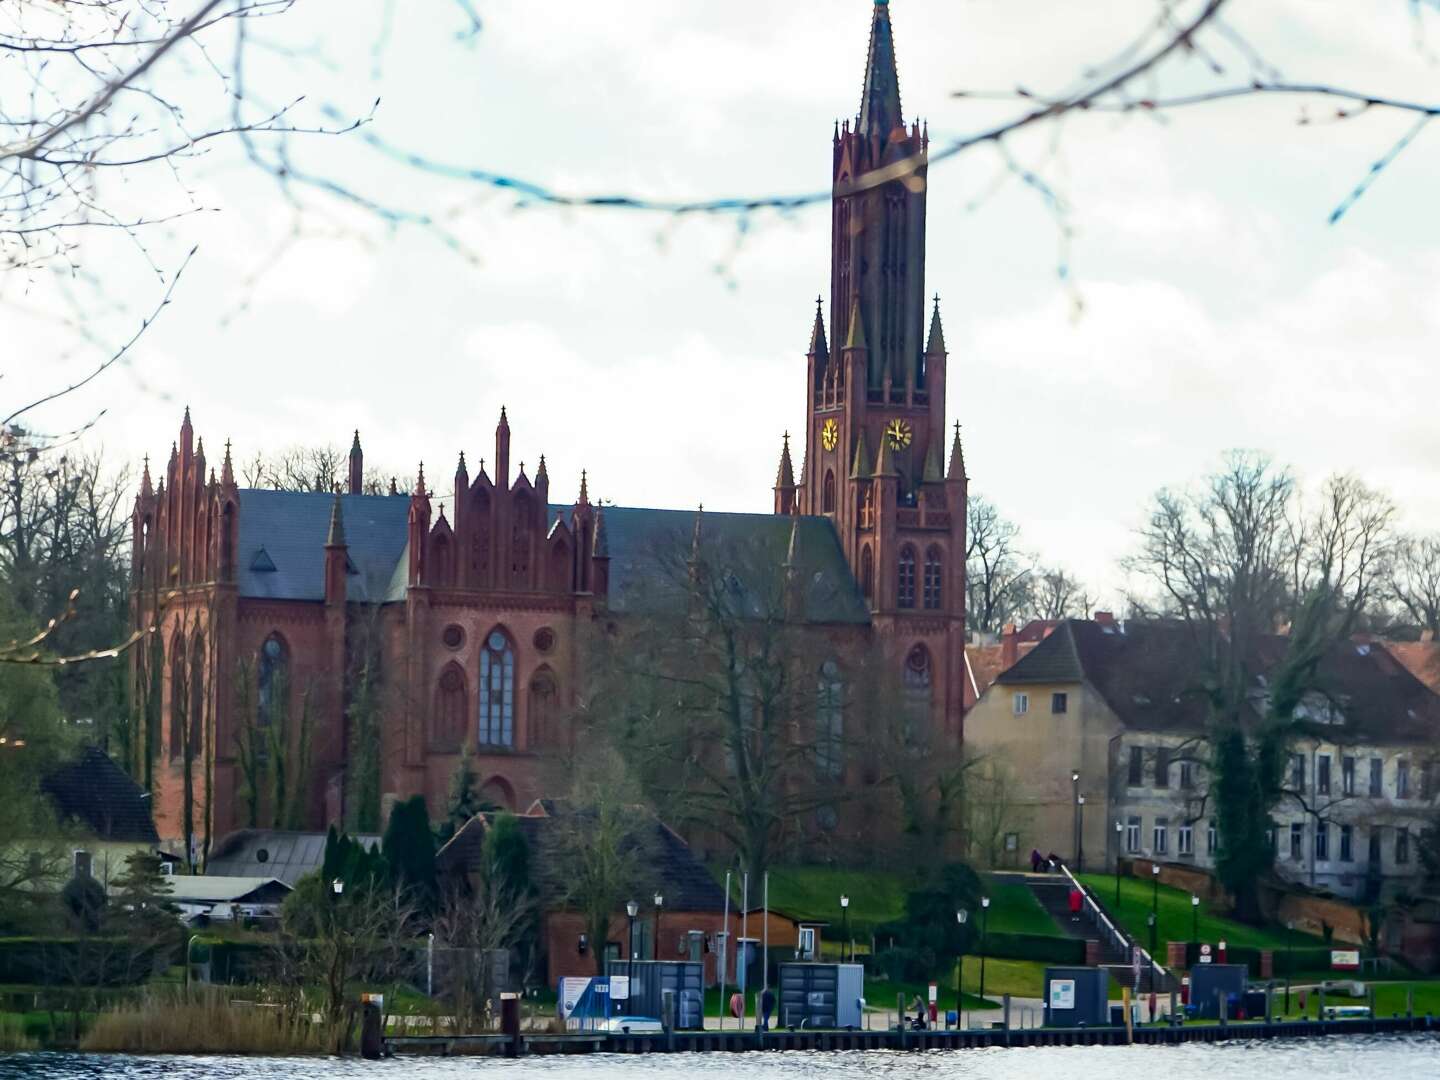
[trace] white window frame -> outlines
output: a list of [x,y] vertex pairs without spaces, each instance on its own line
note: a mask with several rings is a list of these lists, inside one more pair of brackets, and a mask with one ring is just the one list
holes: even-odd
[[1152,831],[1152,845],[1153,853],[1157,855],[1167,854],[1168,846],[1168,819],[1156,819]]
[[1193,826],[1187,823],[1179,826],[1177,832],[1177,854],[1184,856],[1194,856]]
[[1138,853],[1142,850],[1140,845],[1142,822],[1139,817],[1131,817],[1126,823],[1126,852],[1132,854]]
[[1015,692],[1012,699],[1012,705],[1013,715],[1018,716],[1026,715],[1028,712],[1028,693],[1024,692]]
[[1207,855],[1214,856],[1218,851],[1218,830],[1214,819],[1207,820]]

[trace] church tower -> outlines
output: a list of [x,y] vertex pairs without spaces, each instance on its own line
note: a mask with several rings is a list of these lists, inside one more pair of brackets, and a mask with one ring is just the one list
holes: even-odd
[[938,302],[926,303],[924,278],[928,135],[917,120],[907,126],[902,111],[893,31],[888,0],[875,0],[861,99],[856,116],[835,126],[832,166],[832,243],[828,339],[822,298],[817,303],[809,343],[804,467],[792,511],[830,516],[879,626],[899,626],[917,617],[963,643],[965,479],[957,426],[952,441],[945,430],[946,349]]

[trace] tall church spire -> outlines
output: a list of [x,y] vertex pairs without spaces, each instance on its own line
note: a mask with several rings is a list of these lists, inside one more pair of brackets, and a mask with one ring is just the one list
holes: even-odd
[[861,137],[877,136],[884,141],[895,128],[904,125],[899,92],[897,66],[888,3],[884,0],[875,0],[864,84],[856,128]]

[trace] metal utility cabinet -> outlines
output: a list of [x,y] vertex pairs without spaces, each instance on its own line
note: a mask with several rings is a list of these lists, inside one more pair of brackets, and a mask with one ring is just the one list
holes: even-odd
[[1102,1026],[1109,1023],[1108,1008],[1109,974],[1105,968],[1075,967],[1046,967],[1045,972],[1045,1026],[1052,1027]]
[[1191,971],[1190,1003],[1196,1016],[1201,1018],[1218,1019],[1220,1015],[1219,997],[1223,995],[1232,1000],[1226,1015],[1235,1018],[1240,997],[1244,994],[1248,977],[1248,967],[1244,965],[1213,964],[1197,964]]
[[614,976],[630,976],[629,1000],[623,1003],[616,1002],[613,1007],[629,1015],[660,1019],[665,1015],[663,1011],[664,996],[668,993],[675,996],[674,1027],[683,1030],[700,1030],[703,1026],[703,963],[687,961],[627,961],[622,959],[608,961],[607,974]]
[[861,1002],[864,993],[862,964],[793,962],[779,965],[777,995],[778,1013],[775,1019],[781,1026],[800,1028],[859,1028],[861,1024]]

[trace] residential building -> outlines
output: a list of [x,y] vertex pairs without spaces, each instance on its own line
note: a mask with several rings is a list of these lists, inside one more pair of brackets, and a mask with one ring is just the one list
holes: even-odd
[[[1221,841],[1210,783],[1209,705],[1196,667],[1194,643],[1185,627],[1171,623],[1068,620],[995,680],[966,718],[966,754],[1006,761],[1013,771],[1019,848],[1056,852],[1091,869],[1114,866],[1117,858],[1140,857],[1213,869]],[[1277,872],[1286,878],[1353,898],[1411,888],[1421,873],[1415,844],[1436,811],[1440,782],[1433,759],[1440,740],[1440,699],[1376,642],[1344,642],[1330,650],[1319,665],[1316,688],[1295,712],[1298,730],[1285,765],[1285,793],[1273,814]],[[1252,664],[1257,674],[1241,722],[1255,724],[1267,701],[1266,672],[1281,655],[1283,639],[1263,641]]]
[[151,815],[151,797],[99,747],[86,746],[72,759],[50,770],[41,780],[41,791],[48,797],[66,834],[65,844],[71,853],[69,871],[89,875],[107,887],[126,872],[126,860],[136,852],[154,852],[161,842]]

